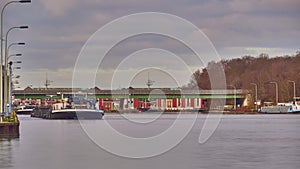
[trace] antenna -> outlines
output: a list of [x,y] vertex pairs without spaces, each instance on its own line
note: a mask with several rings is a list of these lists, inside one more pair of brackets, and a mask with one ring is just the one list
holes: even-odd
[[154,83],[156,81],[150,80],[149,73],[148,71],[148,79],[146,83],[146,84],[148,87],[149,90],[150,88]]
[[50,87],[50,84],[54,81],[49,80],[48,78],[48,74],[46,72],[46,77],[45,86],[47,90],[49,85]]

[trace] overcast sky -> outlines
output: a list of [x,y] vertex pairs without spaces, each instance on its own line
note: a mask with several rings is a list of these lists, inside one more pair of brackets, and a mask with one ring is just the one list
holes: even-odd
[[[11,4],[4,10],[4,34],[10,27],[22,25],[29,25],[29,30],[13,30],[9,35],[8,43],[19,42],[26,42],[26,47],[16,46],[11,47],[10,54],[17,53],[23,53],[21,70],[15,70],[15,74],[20,74],[20,87],[25,87],[31,85],[35,87],[44,87],[44,83],[47,73],[49,79],[53,81],[50,87],[71,87],[72,81],[73,69],[80,51],[88,39],[98,30],[105,25],[114,20],[127,15],[144,12],[155,12],[168,13],[185,19],[198,27],[210,40],[218,52],[221,59],[228,59],[248,55],[257,56],[261,53],[267,53],[271,56],[294,54],[299,49],[300,39],[300,0],[294,0],[184,0],[85,0],[32,0],[32,4]],[[190,76],[179,70],[175,58],[172,63],[167,51],[186,57],[193,55],[183,45],[167,37],[152,35],[145,35],[126,40],[110,51],[97,73],[96,85],[100,88],[109,88],[113,77],[118,77],[113,87],[127,87],[131,85],[137,87],[145,87],[149,72],[151,79],[155,81],[153,86],[160,87],[172,87],[181,85],[189,80]],[[162,55],[158,57],[161,63],[159,69],[163,63],[170,65],[167,69],[177,75],[183,81],[175,79],[177,77],[166,76],[167,71],[161,70],[161,74],[157,69],[153,69],[152,76],[150,70],[145,69],[145,65],[139,63],[152,61],[157,50],[140,52],[140,56],[133,52],[149,48],[160,48],[165,50]],[[129,63],[127,67],[122,67],[123,72],[116,76],[110,67],[116,68],[128,56],[134,54],[130,63],[137,62],[138,66]],[[127,71],[132,71],[137,77],[122,83],[122,76],[125,80]],[[195,64],[189,64],[190,68],[196,69],[203,67],[207,63],[199,64],[189,60]],[[9,1],[0,1],[2,6]],[[106,35],[105,39],[115,35]]]

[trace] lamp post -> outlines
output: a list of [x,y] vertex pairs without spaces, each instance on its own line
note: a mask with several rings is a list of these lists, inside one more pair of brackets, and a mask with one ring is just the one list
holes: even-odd
[[227,85],[230,87],[234,88],[234,110],[236,110],[236,87],[232,85]]
[[8,46],[7,50],[8,48],[8,52],[10,48],[11,47],[15,45],[25,45],[25,42],[20,42],[16,43],[12,43]]
[[296,96],[296,86],[295,81],[288,80],[288,82],[293,83],[293,98],[297,97]]
[[[5,100],[8,105],[9,109],[6,109],[8,113],[8,116],[10,116],[11,109],[12,103],[12,85],[13,87],[12,80],[12,67],[11,67],[13,63],[19,63],[19,64],[23,62],[21,61],[13,61],[15,62],[10,61],[7,66],[8,71],[9,69],[9,74],[7,80],[8,78],[8,83],[4,83],[7,84],[6,88],[8,89],[5,96]],[[12,57],[17,56],[15,57],[20,57],[23,55],[21,54],[12,54],[7,57],[7,60]],[[21,67],[16,67],[13,69],[21,69]]]
[[[19,69],[21,69],[21,67],[13,67],[12,69],[12,64],[15,63],[22,63],[21,61],[17,61],[13,62],[11,61],[8,63],[9,67],[9,93],[8,106],[9,104],[8,108],[9,106],[8,113],[9,118],[11,116],[10,112],[11,114],[12,102],[12,89],[13,85],[12,83],[12,79],[13,73],[12,75],[12,70]],[[19,75],[18,77],[20,77]]]
[[15,27],[12,27],[7,31],[5,39],[5,64],[4,64],[7,68],[8,58],[8,52],[9,54],[8,50],[9,52],[8,48],[9,49],[7,46],[8,42],[8,38],[9,32],[15,29],[27,29],[30,27],[26,26],[19,26]]
[[21,77],[20,75],[19,75],[15,75],[17,76],[12,77],[17,79]]
[[21,61],[15,61],[12,63],[19,63],[19,64],[23,62]]
[[[11,56],[10,54],[9,56],[9,51],[12,46],[21,45],[25,45],[25,42],[20,42],[16,43],[11,43],[7,48],[7,59],[8,61]],[[17,54],[17,56],[19,55],[23,55],[21,54]],[[7,64],[6,66],[8,66]]]
[[258,110],[258,88],[256,83],[250,83],[250,84],[255,86],[255,100],[256,104],[255,105],[255,109]]
[[[9,67],[9,82],[10,86],[9,84],[10,87],[11,85],[12,77],[11,79],[12,75],[12,66],[13,62],[11,61],[8,63]],[[11,111],[11,105],[9,100],[9,104],[8,117],[12,116],[11,115],[10,113]]]
[[276,82],[268,82],[274,84],[275,84],[276,98],[276,104],[278,104],[278,83]]
[[[9,51],[12,46],[21,45],[25,45],[25,42],[20,42],[16,43],[11,43],[7,48],[7,61],[5,62],[8,62],[9,58],[15,56],[20,57],[23,55],[21,54],[15,54],[9,55]],[[8,70],[8,66],[6,63],[6,67]]]
[[[6,32],[5,41],[5,49],[4,68],[3,72],[4,76],[3,74],[5,80],[4,81],[4,89],[3,87],[4,91],[4,105],[7,105],[9,98],[9,87],[8,89],[9,83],[9,79],[8,75],[9,77],[8,70],[8,52],[9,54],[7,43],[8,45],[8,36],[10,32],[11,31],[15,29],[28,29],[28,26],[14,26],[16,27],[12,27]],[[4,111],[7,111],[6,106],[4,106]]]
[[12,54],[7,57],[7,61],[8,60],[12,57],[16,56],[17,57],[21,57],[23,55],[19,53],[17,54]]
[[3,38],[3,16],[4,10],[9,4],[16,3],[31,3],[31,0],[23,0],[15,1],[16,0],[8,2],[2,7],[1,14],[1,28],[0,32],[1,42],[1,57],[3,60],[3,50],[2,46],[3,42],[2,36]]
[[11,76],[10,87],[10,103],[9,101],[10,106],[9,106],[11,110],[13,104],[11,103],[13,103],[12,100],[13,102],[12,97],[13,91],[16,87],[14,86],[19,84],[19,81],[17,80],[13,81],[13,77],[14,79],[18,79],[22,76],[18,75],[14,76],[12,73],[11,75],[10,78]]
[[2,68],[3,70],[2,64],[3,66],[3,45],[2,47],[3,43],[3,16],[4,10],[9,4],[16,3],[31,3],[31,0],[18,0],[20,1],[13,0],[15,1],[10,1],[3,5],[5,6],[2,7],[0,19],[1,20],[0,33],[0,48],[1,46],[0,51],[0,76],[1,74],[0,83],[0,112],[3,112],[3,72]]

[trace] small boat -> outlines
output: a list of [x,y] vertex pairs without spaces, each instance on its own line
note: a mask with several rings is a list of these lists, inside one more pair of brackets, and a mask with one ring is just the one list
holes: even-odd
[[30,105],[28,106],[23,106],[19,108],[16,112],[16,114],[21,115],[30,115],[32,113],[35,108],[35,106]]
[[288,112],[290,108],[289,106],[281,105],[276,105],[274,106],[265,106],[261,107],[261,110],[260,108],[259,112],[269,114],[277,114],[288,113]]
[[295,97],[293,101],[294,102],[284,103],[278,103],[278,104],[274,106],[268,105],[266,105],[260,108],[259,112],[269,114],[275,114],[292,113],[300,113],[300,97]]

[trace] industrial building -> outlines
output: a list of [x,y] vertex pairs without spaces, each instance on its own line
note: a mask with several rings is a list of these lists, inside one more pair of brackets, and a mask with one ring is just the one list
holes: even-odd
[[13,96],[14,104],[33,104],[37,105],[44,104],[51,104],[51,102],[55,102],[61,100],[65,100],[71,97],[75,97],[86,98],[90,100],[94,100],[100,108],[106,111],[117,111],[131,109],[142,111],[149,110],[166,110],[170,111],[189,110],[195,110],[206,109],[211,99],[225,99],[229,102],[231,102],[233,107],[238,107],[247,106],[248,99],[248,91],[242,90],[185,90],[178,88],[132,88],[113,90],[102,90],[97,87],[88,89],[72,88],[32,88],[28,87],[23,90],[13,90]]

